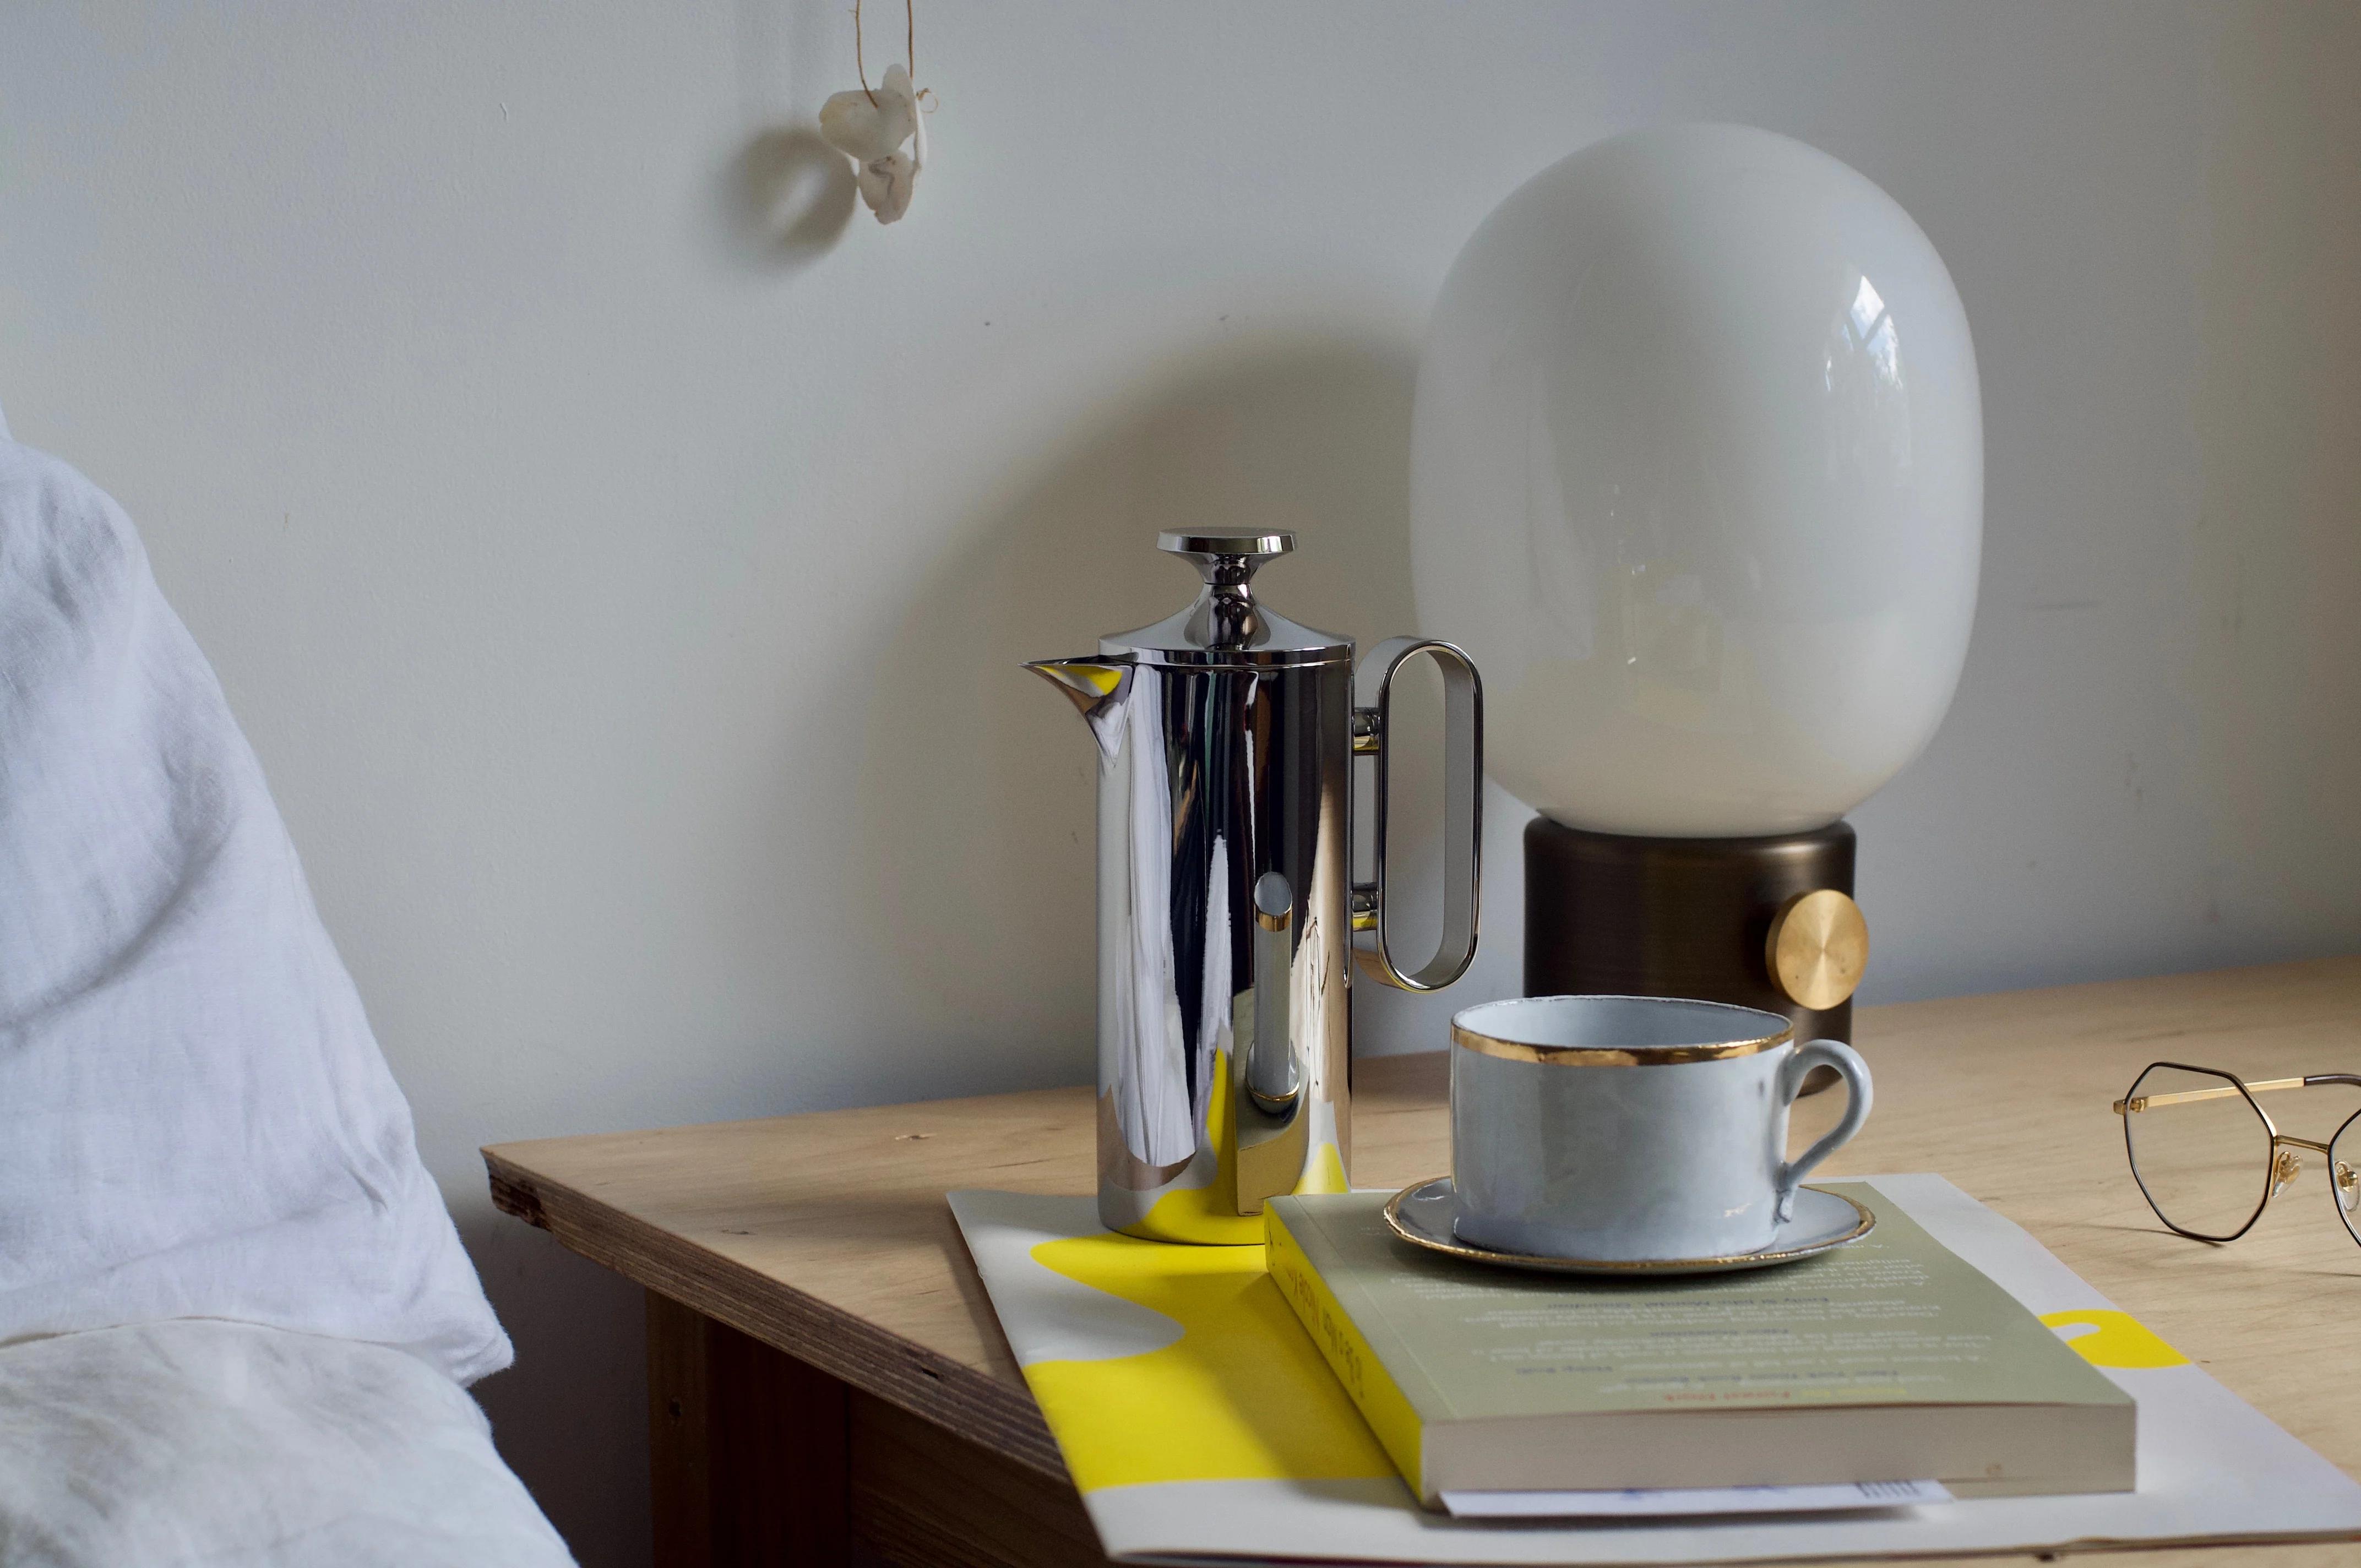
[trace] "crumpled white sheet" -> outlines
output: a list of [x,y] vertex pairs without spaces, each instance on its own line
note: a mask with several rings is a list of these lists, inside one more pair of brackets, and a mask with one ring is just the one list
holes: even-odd
[[476,1401],[439,1370],[401,1350],[247,1324],[183,1320],[29,1340],[0,1350],[0,1568],[561,1568],[574,1560],[520,1483],[498,1458]]
[[463,1384],[508,1365],[511,1353],[415,1145],[410,1113],[312,901],[292,845],[209,664],[157,587],[137,534],[114,501],[65,463],[0,437],[0,1341],[178,1317],[227,1318],[404,1347]]
[[64,463],[11,442],[0,422],[0,1568],[539,1568],[571,1562],[565,1546],[492,1447],[484,1416],[461,1386],[508,1364],[511,1353],[415,1146],[410,1113],[312,901],[290,839],[209,665],[157,587],[136,532],[111,499]]

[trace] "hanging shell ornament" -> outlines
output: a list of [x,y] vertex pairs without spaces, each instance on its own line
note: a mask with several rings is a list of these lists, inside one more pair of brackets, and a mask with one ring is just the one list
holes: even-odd
[[895,223],[906,213],[917,175],[924,167],[927,152],[925,115],[906,68],[898,63],[888,68],[879,88],[836,93],[827,100],[819,114],[819,132],[828,144],[855,160],[857,185],[862,199],[882,225]]

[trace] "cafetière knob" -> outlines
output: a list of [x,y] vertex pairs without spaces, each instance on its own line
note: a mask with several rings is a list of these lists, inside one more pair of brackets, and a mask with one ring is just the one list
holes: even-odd
[[1869,945],[1865,918],[1852,898],[1835,889],[1821,889],[1800,894],[1787,903],[1771,923],[1765,956],[1773,981],[1784,995],[1806,1008],[1821,1012],[1843,1004],[1856,991],[1865,969]]
[[1261,565],[1294,550],[1294,534],[1287,530],[1265,534],[1215,534],[1168,530],[1158,535],[1159,549],[1189,559],[1196,565],[1209,587],[1243,586]]

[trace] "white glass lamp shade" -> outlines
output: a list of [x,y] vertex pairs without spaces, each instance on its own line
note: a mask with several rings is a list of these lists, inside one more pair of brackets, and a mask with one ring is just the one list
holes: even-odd
[[1795,140],[1745,126],[1687,126],[1621,135],[1565,159],[1516,191],[1479,228],[1447,275],[1417,378],[1411,466],[1414,586],[1422,629],[1468,647],[1486,683],[1488,764],[1501,785],[1558,821],[1590,830],[1658,836],[1758,835],[1813,829],[1848,812],[1911,761],[1934,735],[1958,683],[1972,621],[1982,541],[1982,443],[1977,371],[1965,313],[1943,262],[1904,209],[1855,170]]

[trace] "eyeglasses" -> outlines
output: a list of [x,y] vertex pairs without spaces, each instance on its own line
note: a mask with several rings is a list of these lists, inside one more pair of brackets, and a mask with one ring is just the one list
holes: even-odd
[[2213,1242],[2234,1241],[2249,1229],[2270,1200],[2302,1170],[2301,1150],[2318,1152],[2327,1161],[2334,1206],[2349,1235],[2361,1239],[2361,1111],[2347,1119],[2326,1143],[2279,1133],[2255,1098],[2259,1094],[2328,1085],[2361,1087],[2361,1074],[2323,1074],[2247,1082],[2225,1072],[2159,1061],[2148,1066],[2113,1109],[2124,1121],[2127,1151],[2135,1178],[2159,1220],[2179,1234]]

